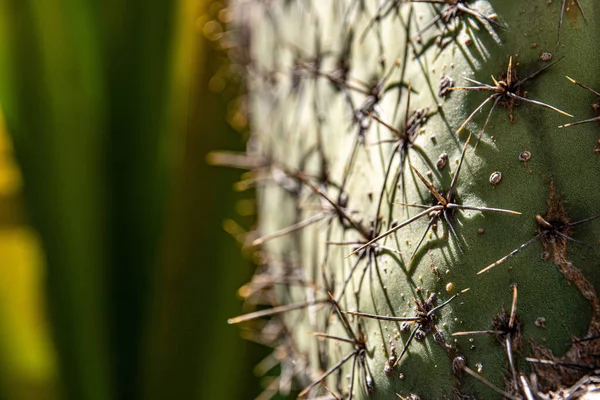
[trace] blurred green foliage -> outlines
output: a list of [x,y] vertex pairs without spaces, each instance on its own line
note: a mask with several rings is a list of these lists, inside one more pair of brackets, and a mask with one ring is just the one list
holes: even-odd
[[[229,15],[222,3],[199,0],[105,0],[0,0],[0,101],[24,185],[5,197],[0,192],[0,289],[5,289],[0,297],[0,397],[10,399],[230,399],[254,398],[259,390],[250,372],[259,355],[257,349],[239,339],[237,329],[226,325],[224,320],[240,310],[234,291],[251,276],[252,264],[241,256],[237,243],[222,229],[223,218],[234,216],[238,201],[248,204],[248,194],[234,193],[231,188],[239,173],[206,166],[205,155],[214,149],[242,149],[244,139],[225,122],[240,86],[223,74],[226,57],[217,44]],[[4,174],[20,176],[17,171],[0,167],[0,185]],[[247,227],[252,218],[237,217]]]

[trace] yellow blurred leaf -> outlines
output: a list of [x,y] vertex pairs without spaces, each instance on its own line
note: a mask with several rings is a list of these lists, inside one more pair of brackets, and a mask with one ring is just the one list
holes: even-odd
[[54,352],[48,334],[48,328],[45,316],[43,293],[43,259],[38,238],[30,228],[22,227],[0,230],[0,352],[10,380],[41,382],[39,381],[53,381],[56,369]]

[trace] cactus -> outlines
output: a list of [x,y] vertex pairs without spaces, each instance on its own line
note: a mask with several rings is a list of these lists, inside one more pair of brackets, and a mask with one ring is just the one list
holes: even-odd
[[598,127],[600,4],[592,0],[532,1],[403,0],[259,1],[234,1],[237,60],[245,68],[252,132],[247,155],[216,154],[212,161],[251,169],[244,183],[257,186],[258,229],[245,239],[257,248],[258,274],[239,291],[246,301],[245,314],[228,322],[243,323],[248,337],[275,348],[265,373],[277,364],[281,373],[268,384],[264,395],[289,394],[303,398],[360,399],[508,398],[513,399],[577,398],[592,389],[600,344],[599,269],[600,217],[600,131]]

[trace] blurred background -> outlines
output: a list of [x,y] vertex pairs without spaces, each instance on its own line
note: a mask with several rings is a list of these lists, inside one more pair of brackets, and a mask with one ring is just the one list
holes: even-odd
[[253,192],[232,189],[243,172],[206,165],[206,155],[215,149],[243,150],[248,127],[243,109],[243,82],[223,49],[233,45],[226,30],[231,17],[225,2],[202,0],[0,0],[0,315],[0,399],[254,399],[262,390],[251,369],[268,351],[241,339],[238,327],[226,325],[227,318],[241,313],[241,303],[235,292],[253,274],[252,254],[242,251],[236,237],[252,227],[254,216]]

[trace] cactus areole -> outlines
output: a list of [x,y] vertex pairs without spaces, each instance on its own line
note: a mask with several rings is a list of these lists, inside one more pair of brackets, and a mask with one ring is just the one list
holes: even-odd
[[261,371],[271,375],[263,396],[283,395],[324,399],[554,399],[590,397],[600,377],[600,217],[600,2],[593,0],[500,0],[494,1],[426,0],[239,0],[234,2],[237,60],[245,69],[252,134],[247,155],[221,155],[221,162],[251,168],[247,177],[257,188],[258,226],[246,239],[256,250],[260,265],[254,278],[239,293],[246,299],[245,314],[229,321],[242,324],[247,336],[274,348],[272,363]]

